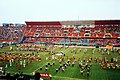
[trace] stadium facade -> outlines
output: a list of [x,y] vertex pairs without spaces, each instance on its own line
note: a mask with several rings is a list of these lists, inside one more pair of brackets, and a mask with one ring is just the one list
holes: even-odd
[[[67,45],[89,45],[93,46],[97,44],[99,44],[102,46],[110,45],[115,46],[120,46],[120,20],[83,20],[79,21],[25,21],[26,25],[22,25],[22,27],[19,23],[19,25],[15,24],[17,25],[4,25],[0,27],[1,31],[3,30],[7,32],[5,37],[3,36],[1,36],[0,41],[3,42],[3,41],[12,42],[30,43],[35,43],[46,44],[44,43],[50,44]],[[2,31],[0,34],[3,34]],[[11,31],[8,31],[9,30]]]

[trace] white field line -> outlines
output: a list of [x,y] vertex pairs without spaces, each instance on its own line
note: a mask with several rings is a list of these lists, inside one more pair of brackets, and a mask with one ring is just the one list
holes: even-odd
[[[46,62],[46,63],[42,65],[42,67],[46,65],[48,62],[52,61],[52,59]],[[39,69],[41,68],[40,67],[36,69],[32,72],[32,73],[38,70]]]
[[51,76],[53,77],[64,78],[66,78],[70,80],[70,79],[75,80],[85,80],[87,79],[83,79],[73,78],[67,77],[55,76]]
[[[31,73],[23,73],[23,74],[28,74],[31,75]],[[10,71],[10,73],[12,73],[15,74],[15,72],[12,72]],[[6,73],[9,73],[9,71],[6,71]],[[16,73],[18,73],[19,71],[17,72]],[[21,71],[20,71],[21,72]]]

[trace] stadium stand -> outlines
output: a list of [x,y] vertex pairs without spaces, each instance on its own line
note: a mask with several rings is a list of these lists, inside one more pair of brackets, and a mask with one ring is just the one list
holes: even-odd
[[[68,39],[67,43],[74,43],[76,44],[79,43],[77,42],[82,43],[86,45],[87,44],[91,45],[91,44],[95,45],[92,43],[100,43],[100,41],[102,41],[101,46],[104,46],[108,44],[108,40],[110,45],[114,45],[119,46],[120,44],[118,43],[119,39],[118,36],[119,38],[120,32],[120,21],[118,20],[98,20],[94,21],[90,20],[91,21],[87,20],[89,21],[64,21],[56,22],[58,21],[48,22],[26,22],[27,26],[27,30],[25,36],[28,38],[24,41],[27,42],[35,42],[35,41],[44,43],[48,42],[46,43],[52,43],[52,42],[56,43],[57,42],[62,43],[66,43],[66,40],[64,39]],[[111,41],[107,39],[109,39],[110,37]],[[74,38],[74,42],[72,42],[73,40]],[[107,42],[107,44],[103,44],[105,43]],[[82,39],[87,38],[84,40]],[[114,43],[111,42],[116,42]],[[88,39],[89,38],[91,39]],[[76,40],[76,43],[75,42]]]
[[1,41],[5,41],[18,42],[20,39],[20,37],[21,39],[24,31],[24,27],[2,27],[1,25],[0,30],[0,41],[3,40]]
[[[118,20],[88,20],[84,21],[57,21],[39,22],[32,22],[26,21],[26,26],[24,26],[19,24],[15,24],[15,25],[11,23],[10,24],[4,23],[3,26],[0,26],[0,41],[15,42],[27,43],[31,42],[32,43],[36,42],[41,43],[48,43],[61,44],[68,43],[80,44],[85,45],[83,44],[93,45],[101,42],[101,46],[104,46],[108,44],[115,46],[119,46],[120,45],[119,41],[120,33],[120,21]],[[67,39],[69,40],[66,40]]]

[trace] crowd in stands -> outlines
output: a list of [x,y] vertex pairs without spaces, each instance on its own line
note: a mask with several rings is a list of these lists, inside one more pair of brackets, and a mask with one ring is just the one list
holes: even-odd
[[[102,26],[98,27],[98,25],[96,28],[96,26],[92,28],[87,27],[89,28],[84,28],[84,27],[79,29],[79,33],[77,29],[76,31],[75,29],[71,27],[67,28],[59,27],[58,29],[58,26],[62,26],[63,25],[58,25],[54,27],[55,26],[50,27],[46,25],[42,26],[44,27],[35,27],[37,28],[32,27],[28,28],[28,30],[26,34],[26,35],[30,35],[34,36],[35,32],[36,34],[38,31],[40,37],[41,36],[72,36],[70,37],[75,36],[84,36],[85,33],[90,33],[91,35],[89,36],[94,36],[94,33],[96,37],[105,37],[103,36],[107,33],[111,33],[109,34],[113,36],[110,37],[118,37],[119,35],[119,30],[120,32],[119,27],[113,27],[115,28],[111,27],[100,27]],[[91,32],[86,32],[89,31]],[[32,33],[31,31],[32,29]],[[34,34],[32,34],[33,32]],[[45,27],[46,26],[48,27]]]
[[[120,30],[119,26],[115,27],[116,26],[112,27],[108,26],[109,27],[101,26],[96,26],[91,28],[87,27],[83,27],[78,30],[74,29],[76,28],[70,27],[62,27],[62,25],[42,25],[39,27],[17,27],[13,26],[15,27],[9,26],[11,27],[2,27],[1,25],[0,30],[0,40],[5,41],[3,40],[16,41],[20,42],[23,36],[28,37],[26,36],[31,36],[28,38],[26,38],[25,42],[45,42],[49,43],[54,42],[61,42],[62,40],[62,38],[54,38],[57,37],[87,37],[100,38],[98,37],[103,38],[116,38],[120,37]],[[118,39],[113,39],[109,40],[105,39],[91,39],[90,38],[89,43],[99,43],[103,46],[109,44],[113,46],[115,45],[120,46],[120,40]],[[76,39],[72,39],[68,41],[71,42],[76,42],[74,41],[79,42],[79,41],[85,43],[83,42],[85,41]],[[40,37],[52,37],[50,38],[38,38]]]
[[12,42],[17,42],[22,38],[23,34],[23,33],[25,29],[24,27],[10,27],[12,26],[8,27],[5,27],[1,26],[0,29],[0,40],[5,41],[12,41],[10,42],[14,41]]
[[90,38],[89,43],[97,43],[101,45],[99,46],[105,46],[109,45],[114,46],[120,46],[120,39],[91,39]]

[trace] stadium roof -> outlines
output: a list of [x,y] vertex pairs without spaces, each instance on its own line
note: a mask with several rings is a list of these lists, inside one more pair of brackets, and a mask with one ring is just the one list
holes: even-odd
[[90,24],[101,25],[99,24],[105,25],[116,24],[120,24],[120,20],[80,20],[76,21],[26,21],[24,22],[28,25],[62,25],[60,24],[65,25],[75,25],[86,24]]
[[43,20],[43,22],[39,21],[41,22],[37,21],[26,21],[24,22],[28,25],[61,25],[59,21],[53,21],[49,22],[49,21],[44,22]]
[[112,23],[112,25],[116,24],[120,24],[120,20],[97,20],[96,19],[95,24],[100,25],[98,24],[107,25],[111,25]]

